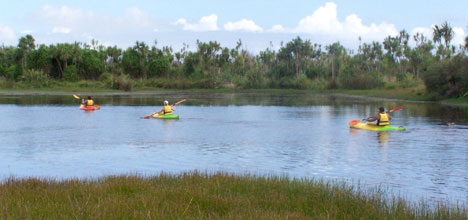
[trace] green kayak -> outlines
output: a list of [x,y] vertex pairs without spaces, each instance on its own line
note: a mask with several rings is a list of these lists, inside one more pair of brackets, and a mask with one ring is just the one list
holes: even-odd
[[179,119],[179,116],[178,115],[168,114],[154,114],[153,113],[152,118],[157,119]]
[[351,125],[349,126],[352,128],[361,129],[375,131],[405,131],[406,129],[407,128],[401,127],[395,127],[390,125],[384,126],[377,126],[373,124],[363,123],[357,123],[359,124]]

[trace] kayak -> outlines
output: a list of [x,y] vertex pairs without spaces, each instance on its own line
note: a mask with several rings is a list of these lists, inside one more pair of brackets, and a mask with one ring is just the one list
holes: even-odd
[[374,124],[362,123],[358,123],[358,124],[350,126],[350,128],[362,129],[366,130],[377,131],[405,131],[406,129],[407,128],[401,127],[395,127],[390,125],[384,126],[377,126]]
[[154,114],[151,116],[155,119],[179,119],[179,116],[178,115],[168,114]]
[[91,111],[93,111],[97,109],[93,106],[88,106],[80,105],[80,110]]

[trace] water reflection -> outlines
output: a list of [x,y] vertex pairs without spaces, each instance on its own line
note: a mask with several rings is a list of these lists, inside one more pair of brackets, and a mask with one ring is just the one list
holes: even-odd
[[377,132],[378,142],[379,143],[381,147],[386,147],[388,144],[388,142],[390,138],[390,132]]

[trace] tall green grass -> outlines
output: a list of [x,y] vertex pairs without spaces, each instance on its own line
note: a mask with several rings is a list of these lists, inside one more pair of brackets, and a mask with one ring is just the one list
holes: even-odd
[[388,200],[384,191],[377,189],[372,191],[364,190],[342,183],[317,180],[291,179],[284,177],[270,177],[238,176],[220,173],[211,175],[196,172],[177,175],[162,174],[152,177],[130,176],[115,176],[94,180],[69,180],[59,181],[32,178],[24,179],[10,178],[0,185],[0,218],[7,219],[467,219],[467,211],[465,206],[451,207],[442,204],[431,208],[422,203],[414,205],[399,198]]

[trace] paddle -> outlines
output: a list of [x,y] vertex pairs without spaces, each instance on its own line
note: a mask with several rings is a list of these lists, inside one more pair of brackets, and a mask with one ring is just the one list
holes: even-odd
[[[143,119],[150,119],[153,114],[150,115],[141,117],[139,118]],[[174,106],[179,104],[185,101],[186,101],[186,99],[182,99],[184,100],[181,100],[177,102],[174,104],[172,105]]]
[[398,107],[389,111],[390,113],[403,109],[403,107]]
[[[78,96],[74,94],[72,96],[76,99],[80,100],[81,98]],[[96,110],[100,110],[100,106],[98,105],[94,105],[94,106]]]
[[[360,120],[353,120],[348,123],[350,125],[348,126],[353,126],[358,124],[359,123],[363,120],[366,120],[364,119]],[[390,113],[403,109],[403,107],[398,107],[393,109],[392,109],[389,111],[388,112]]]

